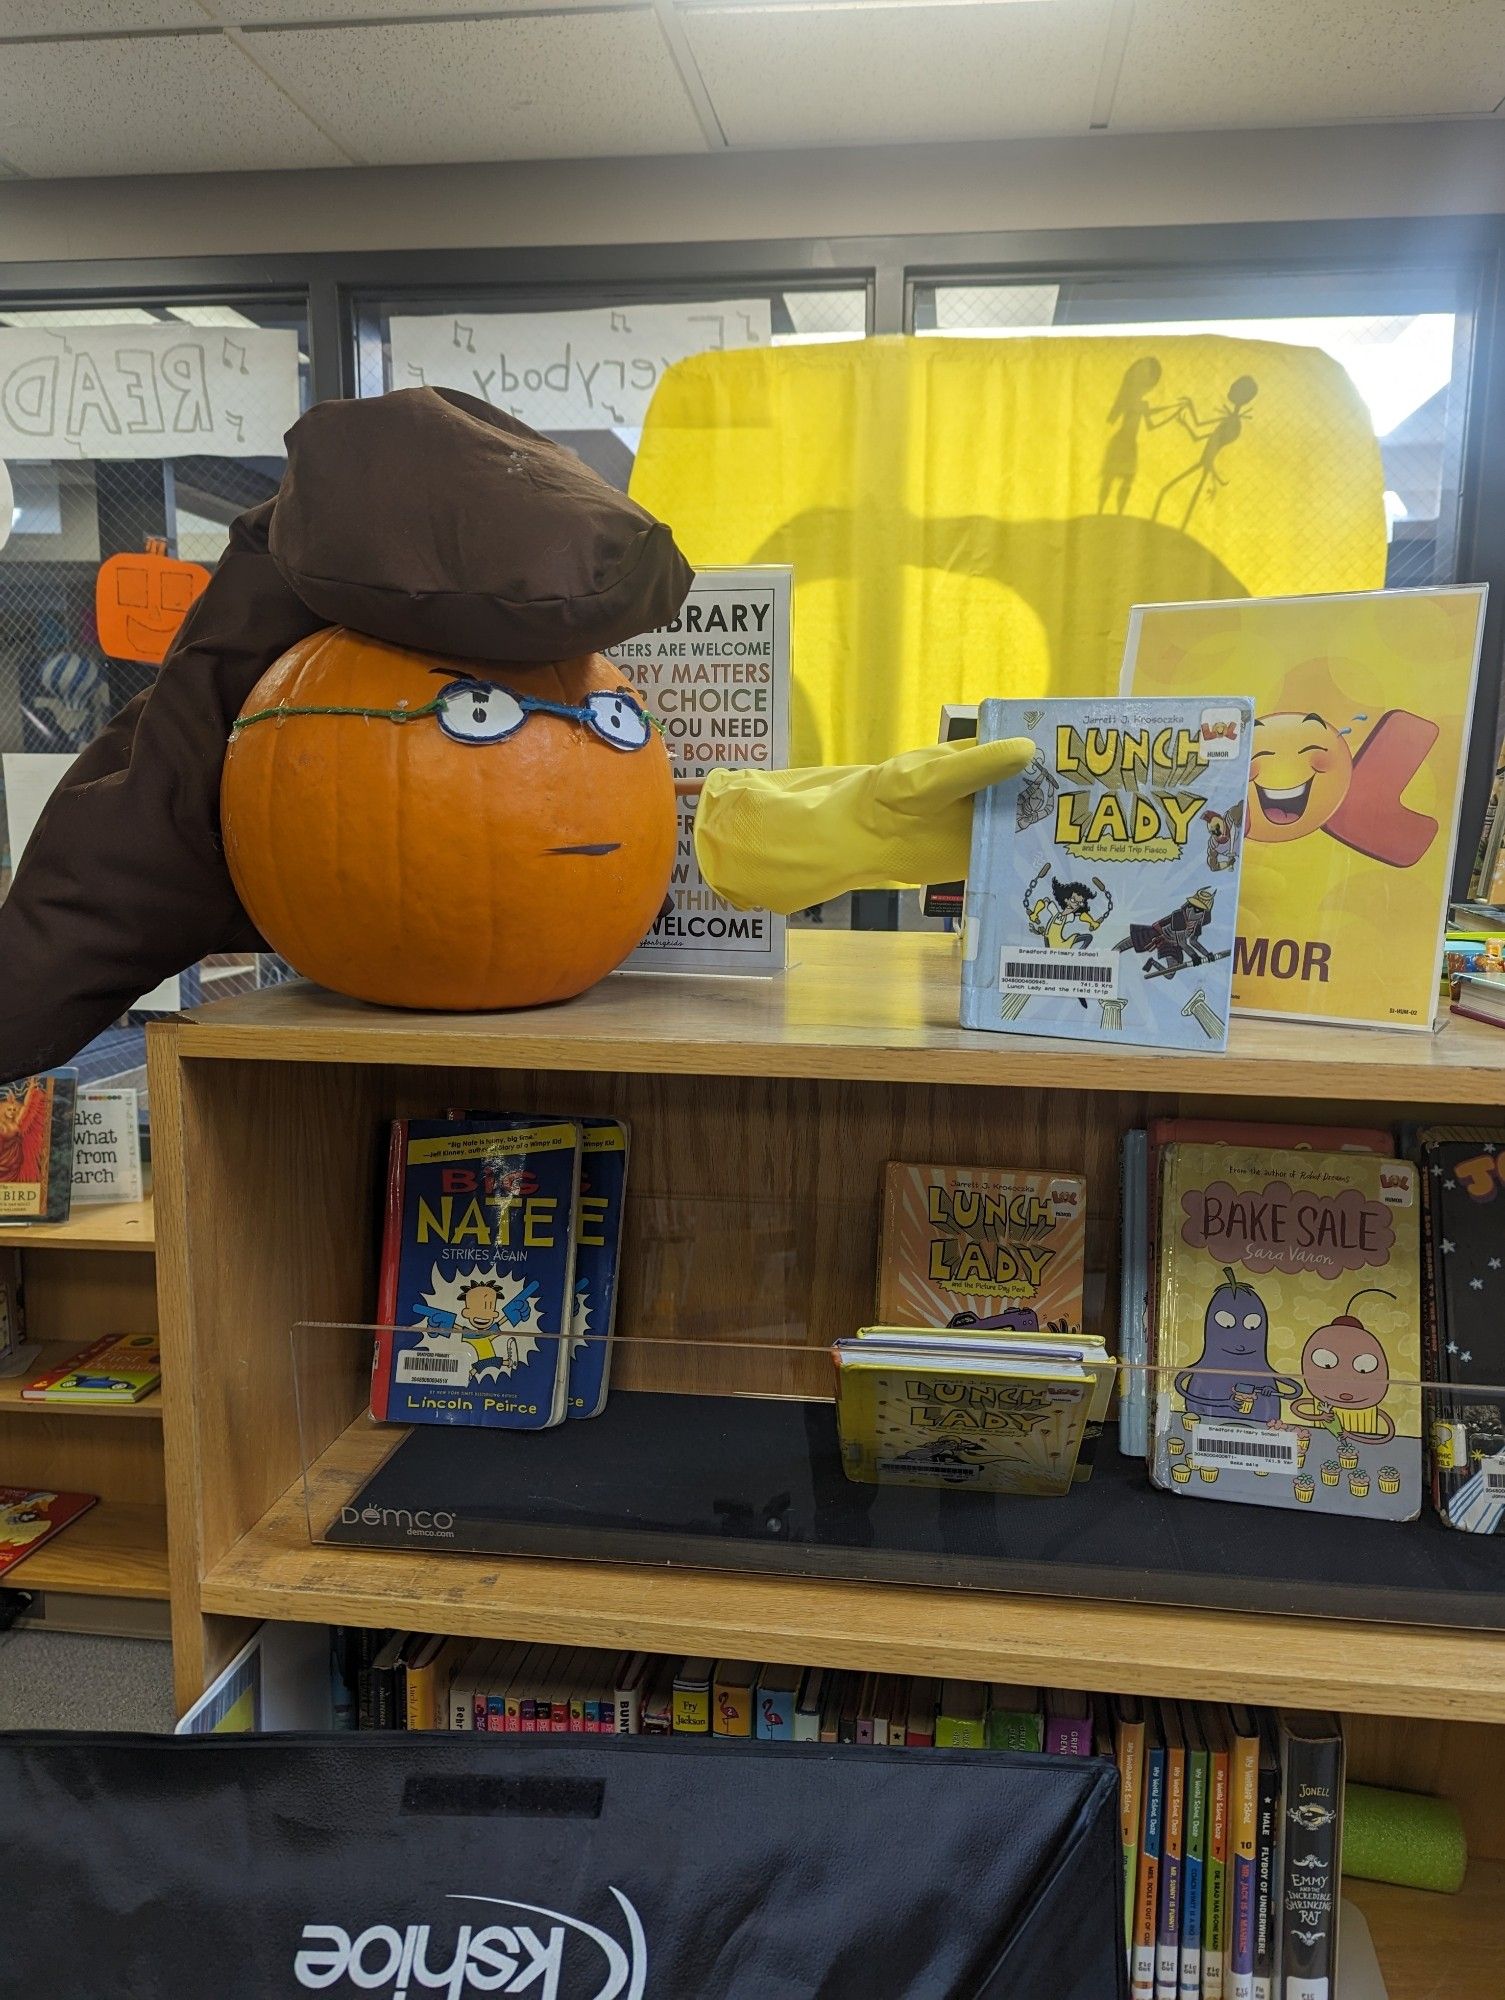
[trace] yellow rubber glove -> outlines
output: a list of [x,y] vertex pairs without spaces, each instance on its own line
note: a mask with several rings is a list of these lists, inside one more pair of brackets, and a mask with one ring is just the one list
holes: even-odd
[[950,743],[909,751],[880,764],[770,772],[716,769],[704,780],[693,829],[699,869],[713,889],[734,906],[789,914],[855,889],[944,882],[965,876],[969,860],[973,793],[1021,772],[1035,754],[1030,740],[1019,737],[986,744]]

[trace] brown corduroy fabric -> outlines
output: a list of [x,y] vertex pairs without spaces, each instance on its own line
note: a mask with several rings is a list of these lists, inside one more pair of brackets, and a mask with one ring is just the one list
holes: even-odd
[[289,470],[277,498],[238,518],[213,580],[190,611],[156,679],[73,764],[43,812],[0,911],[0,1082],[65,1062],[159,981],[211,953],[262,944],[235,894],[222,855],[217,801],[229,727],[263,672],[298,639],[335,621],[397,644],[484,661],[539,664],[612,644],[672,619],[693,580],[669,533],[567,452],[471,398],[427,388],[367,401],[318,405],[289,432]]

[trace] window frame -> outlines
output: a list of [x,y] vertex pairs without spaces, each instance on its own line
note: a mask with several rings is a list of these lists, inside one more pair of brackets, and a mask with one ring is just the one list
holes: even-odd
[[1466,378],[1456,578],[1491,586],[1463,802],[1454,890],[1465,888],[1474,832],[1482,821],[1505,709],[1505,213],[1440,218],[1412,217],[982,232],[835,236],[688,242],[0,263],[0,310],[139,303],[231,303],[278,298],[306,306],[312,400],[356,394],[357,314],[375,294],[388,306],[477,291],[503,310],[615,303],[627,294],[683,300],[737,285],[867,288],[869,335],[912,331],[915,287],[928,283],[1058,283],[1064,280],[1356,275],[1452,268],[1459,276],[1459,310],[1472,310],[1472,352]]

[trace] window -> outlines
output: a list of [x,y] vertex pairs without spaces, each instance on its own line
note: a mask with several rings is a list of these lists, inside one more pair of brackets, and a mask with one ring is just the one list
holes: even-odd
[[521,304],[514,293],[479,291],[461,295],[368,298],[356,303],[357,393],[369,396],[420,384],[458,388],[493,403],[574,450],[614,486],[626,490],[647,404],[666,365],[707,349],[800,344],[859,338],[867,333],[868,297],[865,285],[770,288],[762,281],[746,284],[731,281],[695,297],[651,292],[560,296]]
[[1455,271],[1392,271],[1384,274],[1292,273],[1063,278],[1056,282],[951,279],[923,281],[914,287],[914,332],[951,338],[1214,333],[1322,349],[1346,371],[1368,412],[1381,452],[1389,552],[1385,580],[1392,587],[1450,582],[1457,577],[1466,399],[1473,326],[1468,284]]
[[[187,564],[213,571],[236,515],[274,495],[284,467],[281,436],[310,398],[305,308],[292,300],[249,300],[0,307],[0,452],[12,497],[0,551],[0,897],[44,801],[66,766],[156,674],[155,660],[201,582]],[[249,959],[198,968],[143,998],[143,1012],[170,1009],[259,972]],[[140,1064],[140,1036],[123,1035],[83,1064],[94,1077]],[[96,619],[96,589],[105,595],[124,640],[103,645]]]

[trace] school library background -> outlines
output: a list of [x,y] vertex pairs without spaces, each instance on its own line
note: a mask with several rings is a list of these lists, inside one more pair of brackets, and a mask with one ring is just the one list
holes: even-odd
[[516,8],[14,0],[0,9],[0,1849],[9,1871],[0,1998],[289,1994],[531,1992],[571,2000],[1490,2000],[1505,1989],[1505,751],[1504,36],[1471,4],[1207,8],[1182,0]]

